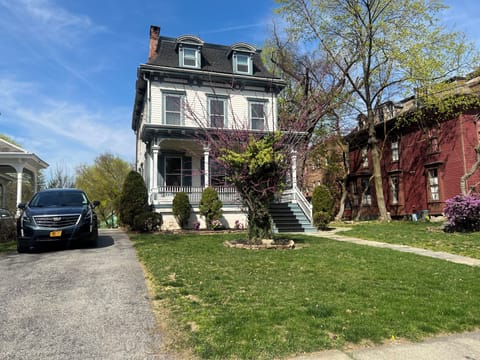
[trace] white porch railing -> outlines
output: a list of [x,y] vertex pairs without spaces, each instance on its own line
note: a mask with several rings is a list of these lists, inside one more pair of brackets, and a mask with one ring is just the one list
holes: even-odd
[[[173,186],[172,186],[162,186],[155,190],[152,190],[150,194],[150,199],[153,204],[171,204],[176,193],[181,192],[185,192],[188,196],[191,204],[199,204],[204,187]],[[231,187],[213,187],[217,192],[223,204],[240,204],[240,197],[235,188]]]
[[305,197],[298,187],[295,186],[290,189],[286,190],[282,193],[281,200],[283,202],[292,202],[297,203],[311,224],[313,224],[312,206]]

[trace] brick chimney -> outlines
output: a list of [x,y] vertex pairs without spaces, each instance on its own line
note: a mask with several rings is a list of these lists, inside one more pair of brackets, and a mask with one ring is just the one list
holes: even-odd
[[160,32],[160,27],[152,25],[150,28],[150,33],[149,54],[148,59],[149,63],[158,53],[157,52],[158,43]]

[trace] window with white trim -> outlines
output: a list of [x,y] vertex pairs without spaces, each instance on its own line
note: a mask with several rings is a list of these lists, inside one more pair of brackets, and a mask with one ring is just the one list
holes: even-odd
[[180,186],[187,187],[192,186],[192,159],[191,157],[178,154],[173,154],[169,155],[162,155],[160,158],[161,169],[160,173],[164,180],[164,186]]
[[439,184],[438,173],[438,169],[436,168],[430,168],[432,169],[428,169],[428,179],[430,196],[430,200],[433,201],[440,201]]
[[361,151],[361,155],[362,167],[364,168],[368,168],[369,166],[368,152],[368,148],[367,147],[363,147]]
[[209,97],[208,100],[209,122],[210,127],[218,128],[222,128],[226,127],[227,121],[227,99],[215,97]]
[[362,199],[361,204],[365,206],[366,205],[371,205],[372,201],[370,189],[369,179],[367,178],[362,178],[361,181],[362,195]]
[[250,55],[249,54],[235,53],[232,58],[233,60],[233,67],[234,73],[251,75],[252,73],[252,59]]
[[165,158],[165,182],[166,186],[182,186],[182,158],[175,156],[170,156]]
[[217,159],[211,158],[209,162],[210,166],[210,182],[211,186],[215,186],[222,187],[228,185],[227,180],[227,176],[225,166],[221,164]]
[[164,124],[171,125],[183,125],[183,114],[184,94],[173,94],[166,93],[163,97],[164,102],[163,111],[163,120]]
[[391,161],[394,162],[399,161],[399,142],[398,140],[394,140],[391,144]]
[[250,128],[253,130],[265,130],[265,123],[266,119],[265,112],[265,102],[258,102],[252,101],[249,103],[250,121]]
[[398,204],[399,200],[399,179],[397,175],[394,175],[390,177],[391,195],[392,195],[391,202],[393,205]]
[[183,46],[179,48],[179,57],[180,65],[181,67],[200,68],[201,58],[200,50],[197,48],[185,46]]

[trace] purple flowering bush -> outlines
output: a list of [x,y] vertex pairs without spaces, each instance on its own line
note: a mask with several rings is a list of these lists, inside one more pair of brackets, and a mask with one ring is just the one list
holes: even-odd
[[469,232],[480,231],[480,195],[476,194],[470,195],[457,195],[446,201],[446,205],[444,212],[447,219],[447,222],[444,228],[444,232]]

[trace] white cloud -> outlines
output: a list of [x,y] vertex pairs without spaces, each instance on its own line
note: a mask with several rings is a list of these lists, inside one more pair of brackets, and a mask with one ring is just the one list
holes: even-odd
[[[95,25],[88,16],[72,13],[49,0],[0,0],[0,5],[9,11],[4,13],[2,19],[8,21],[10,29],[14,31],[19,31],[21,35],[27,33],[42,43],[54,43],[69,47],[78,44],[85,37],[93,33],[106,30],[103,27]],[[14,28],[10,28],[13,24]]]
[[[33,152],[52,165],[65,160],[72,170],[81,164],[92,164],[94,159],[99,155],[106,152],[112,153],[119,156],[126,161],[133,162],[135,151],[135,141],[134,134],[130,127],[130,109],[125,107],[109,108],[93,110],[80,103],[60,101],[38,93],[34,84],[7,79],[0,79],[0,103],[8,105],[1,119],[6,128],[13,129],[7,132],[27,150]],[[34,93],[36,101],[30,101]]]

